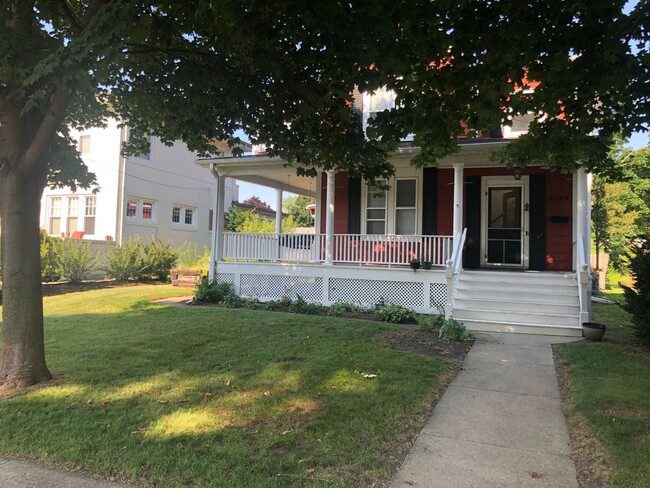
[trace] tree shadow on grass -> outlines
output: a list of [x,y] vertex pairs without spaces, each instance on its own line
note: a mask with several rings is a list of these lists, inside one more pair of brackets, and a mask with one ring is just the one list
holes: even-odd
[[375,335],[388,327],[361,322],[236,310],[168,307],[138,300],[122,313],[47,316],[46,323],[48,362],[55,374],[63,374],[64,381],[0,402],[0,449],[56,461],[102,473],[165,486],[282,486],[299,484],[336,486],[367,485],[386,478],[397,462],[386,455],[394,442],[415,429],[408,423],[414,414],[431,408],[427,403],[435,394],[436,379],[450,371],[443,361],[396,352],[377,343]]

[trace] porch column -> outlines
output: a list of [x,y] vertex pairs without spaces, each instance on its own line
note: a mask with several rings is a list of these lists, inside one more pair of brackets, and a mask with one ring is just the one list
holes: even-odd
[[280,189],[276,189],[276,211],[275,222],[276,244],[276,255],[275,259],[276,261],[280,260],[281,249],[280,244],[280,235],[282,232],[282,201],[283,191]]
[[214,190],[212,206],[212,232],[210,238],[210,259],[208,273],[209,280],[213,280],[216,276],[215,269],[217,239],[217,225],[218,219],[217,219],[219,203],[219,189],[218,180],[219,176],[213,164],[210,169],[212,174],[214,175]]
[[218,177],[217,186],[217,202],[215,214],[216,216],[216,225],[215,229],[216,235],[214,260],[218,262],[223,259],[224,249],[224,231],[225,199],[225,176],[220,174]]
[[585,254],[585,258],[588,258],[589,252],[589,248],[587,239],[590,234],[590,199],[588,189],[588,177],[584,168],[579,168],[576,173],[576,202],[575,207],[576,231],[577,245],[581,245]]
[[324,265],[333,265],[334,230],[334,217],[335,195],[335,171],[330,170],[326,172],[327,176],[326,216],[325,257]]
[[463,171],[464,166],[463,163],[456,163],[453,165],[454,171],[454,199],[453,222],[453,234],[454,240],[457,234],[462,234],[463,228],[463,204],[464,194]]
[[283,192],[281,189],[276,189],[276,213],[275,230],[276,234],[282,234],[282,214]]

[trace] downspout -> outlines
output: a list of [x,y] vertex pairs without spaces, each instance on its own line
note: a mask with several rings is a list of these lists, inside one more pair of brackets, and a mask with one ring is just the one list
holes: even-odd
[[124,193],[125,187],[125,174],[126,158],[122,153],[123,145],[127,138],[127,130],[124,126],[120,128],[120,144],[118,164],[117,206],[116,224],[115,235],[115,242],[119,245],[123,244],[122,243],[125,208],[125,197]]

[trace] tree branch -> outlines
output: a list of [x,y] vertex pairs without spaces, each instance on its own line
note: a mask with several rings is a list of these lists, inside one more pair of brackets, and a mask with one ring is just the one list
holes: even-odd
[[37,170],[42,156],[47,149],[54,135],[59,128],[65,116],[70,101],[73,88],[67,89],[60,85],[52,96],[46,113],[31,142],[25,151],[22,164],[25,170],[29,172]]
[[69,21],[74,32],[78,34],[82,27],[74,13],[72,11],[69,4],[67,0],[62,0],[61,3],[63,7],[64,12]]

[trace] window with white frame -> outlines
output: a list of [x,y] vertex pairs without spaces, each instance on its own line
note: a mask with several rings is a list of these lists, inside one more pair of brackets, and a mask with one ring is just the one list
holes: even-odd
[[78,231],[79,197],[67,197],[67,213],[66,232],[71,235],[73,233]]
[[96,196],[86,196],[84,199],[85,202],[84,207],[84,230],[85,234],[90,235],[95,235],[96,204]]
[[61,217],[62,201],[62,197],[48,197],[48,211],[49,215],[48,232],[51,235],[60,235],[61,231]]
[[89,135],[81,135],[79,138],[79,151],[81,154],[85,154],[90,152],[91,136]]
[[395,234],[402,235],[412,235],[416,234],[417,224],[417,180],[413,178],[396,179],[395,190]]
[[129,197],[126,204],[126,216],[128,220],[138,220],[146,222],[155,222],[156,216],[156,202],[150,199],[141,199]]
[[386,183],[384,182],[379,182],[380,184],[376,186],[367,186],[366,205],[366,234],[386,234],[386,222],[387,192],[380,187]]
[[172,206],[172,224],[176,224],[181,226],[190,227],[195,227],[196,221],[196,209],[194,208],[177,205]]

